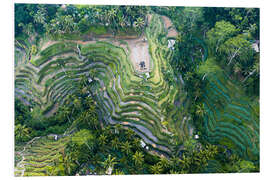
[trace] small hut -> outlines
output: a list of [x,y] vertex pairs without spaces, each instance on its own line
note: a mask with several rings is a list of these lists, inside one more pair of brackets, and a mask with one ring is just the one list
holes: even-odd
[[168,42],[168,48],[172,50],[174,50],[174,48],[175,40],[171,39],[169,39]]
[[252,44],[252,48],[257,52],[259,52],[259,40],[257,40]]
[[141,71],[143,69],[145,69],[145,61],[142,61],[139,63]]

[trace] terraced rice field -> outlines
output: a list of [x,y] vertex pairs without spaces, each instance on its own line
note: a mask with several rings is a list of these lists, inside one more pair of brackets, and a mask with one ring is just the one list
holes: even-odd
[[21,152],[20,151],[21,160],[17,165],[15,169],[15,176],[47,176],[53,174],[57,174],[55,167],[55,164],[60,162],[63,156],[65,143],[69,142],[68,141],[68,137],[63,138],[57,141],[51,140],[46,137],[37,137],[39,138],[35,138],[28,143],[27,144]]
[[[31,45],[24,41],[16,42],[15,55],[15,95],[26,104],[34,104],[40,106],[48,116],[66,101],[66,96],[73,93],[77,88],[76,83],[85,75],[91,83],[91,87],[102,113],[102,123],[120,124],[134,131],[156,152],[167,155],[172,153],[176,149],[180,149],[182,144],[192,133],[192,125],[183,105],[188,102],[185,93],[181,90],[182,85],[175,81],[170,84],[164,80],[162,69],[173,72],[169,62],[173,52],[168,47],[168,30],[163,17],[153,14],[144,34],[147,39],[150,68],[149,77],[145,76],[142,72],[138,73],[131,61],[132,48],[128,47],[129,43],[117,43],[104,39],[90,42],[66,40],[62,41],[50,41],[50,43],[41,43],[37,54],[30,59],[29,54]],[[234,151],[242,157],[255,161],[259,159],[259,115],[254,112],[252,103],[245,98],[239,87],[229,80],[224,73],[205,76],[209,82],[204,94],[204,103],[206,110],[206,115],[204,119],[204,131],[203,138],[212,143],[225,146]],[[24,175],[30,172],[32,162],[30,154],[37,153],[43,153],[34,148],[32,152],[19,164],[18,169],[23,164],[27,165]],[[42,170],[33,171],[43,176],[45,172],[44,165],[38,164]],[[51,148],[44,146],[38,148],[47,152]],[[53,158],[43,160],[49,164]]]
[[119,46],[109,41],[99,41],[88,43],[84,43],[77,41],[65,41],[50,43],[45,43],[46,47],[39,47],[40,51],[28,61],[16,66],[15,71],[15,95],[28,104],[37,104],[49,115],[55,107],[64,103],[67,95],[72,93],[77,89],[75,84],[84,74],[91,82],[91,87],[95,95],[102,112],[103,121],[110,124],[114,124],[118,123],[133,130],[144,139],[147,144],[155,151],[166,155],[171,153],[173,149],[178,148],[189,135],[189,129],[191,125],[183,110],[178,107],[171,110],[174,106],[175,100],[183,104],[185,100],[185,96],[178,87],[175,82],[169,85],[165,80],[161,69],[172,71],[169,61],[172,55],[172,51],[167,46],[167,32],[161,17],[157,15],[152,15],[151,21],[145,31],[145,35],[147,39],[150,60],[152,64],[148,79],[143,75],[136,72],[130,58],[130,48],[128,44]]
[[231,81],[229,79],[224,73],[218,73],[207,77],[209,83],[205,92],[204,97],[204,104],[206,108],[206,114],[204,123],[205,131],[205,138],[211,143],[223,145],[227,147],[235,152],[241,157],[257,162],[259,159],[259,115],[255,112],[251,103],[249,99],[243,98],[245,97],[241,89]]

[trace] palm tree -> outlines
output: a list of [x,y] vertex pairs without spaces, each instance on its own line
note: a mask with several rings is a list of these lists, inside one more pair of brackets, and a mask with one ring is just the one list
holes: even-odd
[[73,102],[76,109],[81,110],[82,110],[81,105],[82,107],[82,104],[79,98],[75,98]]
[[241,73],[241,66],[239,62],[238,62],[233,66],[233,70],[235,74]]
[[122,28],[126,26],[125,19],[125,17],[123,16],[119,16],[118,19],[119,23]]
[[67,118],[69,123],[71,123],[69,116],[70,114],[70,110],[67,106],[63,106],[61,109],[63,110],[61,111],[65,119],[66,118]]
[[134,161],[135,165],[141,165],[143,163],[144,159],[143,158],[143,154],[140,152],[136,151],[136,152],[132,157],[132,158]]
[[20,23],[18,26],[23,28],[23,32],[27,35],[29,36],[34,32],[34,28],[32,23],[29,23],[25,25],[26,24]]
[[27,140],[30,136],[30,129],[28,128],[24,125],[19,124],[15,126],[15,139],[19,141],[23,141]]
[[171,169],[169,172],[169,174],[181,174],[179,172]]
[[121,170],[116,169],[114,173],[112,174],[117,175],[124,175],[124,172]]
[[209,144],[211,145],[207,145],[206,147],[207,151],[207,156],[208,158],[212,158],[218,153],[218,149],[217,146],[213,145]]
[[88,80],[85,74],[83,75],[81,75],[80,78],[80,84],[85,87],[88,85],[88,83],[87,85]]
[[97,117],[98,116],[91,116],[90,121],[91,119],[90,123],[92,128],[96,130],[98,129],[100,124],[99,125],[99,121]]
[[68,32],[69,33],[74,31],[75,29],[75,24],[73,19],[72,16],[68,15],[66,16],[64,16],[63,22],[63,26],[64,32]]
[[36,14],[34,16],[34,22],[42,24],[45,24],[45,19],[46,21],[45,14],[45,13],[40,10],[38,10]]
[[140,11],[140,7],[138,6],[128,6],[126,10],[127,14],[128,19],[129,17],[130,25],[133,26],[134,24],[135,20],[136,21],[135,17],[136,18],[139,16],[141,16]]
[[160,164],[156,164],[152,166],[151,165],[150,169],[153,174],[161,174],[162,170],[162,166],[161,168]]
[[162,156],[159,162],[158,162],[161,166],[163,169],[168,169],[170,166],[170,162],[167,158],[163,157]]
[[89,70],[89,76],[93,81],[94,79],[94,77],[97,76],[98,71],[97,70],[96,68],[93,68]]
[[106,21],[108,24],[112,24],[113,29],[115,30],[117,27],[117,25],[115,21],[116,16],[117,12],[116,14],[116,10],[115,8],[111,8],[111,9],[105,11],[105,17]]
[[129,129],[127,131],[127,138],[128,140],[132,140],[135,134],[133,130]]
[[133,142],[133,146],[137,149],[139,149],[141,146],[141,140],[138,138],[134,138]]
[[64,23],[64,17],[62,15],[58,14],[57,14],[55,19],[53,19],[45,26],[48,32],[49,30],[49,33],[55,33],[60,34],[64,33],[63,27],[64,29],[63,21]]
[[112,171],[115,164],[117,164],[116,159],[117,158],[113,157],[109,154],[107,159],[103,162],[102,163],[103,167],[106,169],[107,173],[107,174],[111,174],[111,170]]
[[120,143],[118,139],[119,138],[114,138],[111,143],[111,144],[113,148],[114,150],[115,148],[115,150],[119,148]]
[[138,17],[134,23],[134,25],[136,29],[138,32],[141,31],[144,26],[145,23],[143,19],[144,18]]
[[201,105],[196,105],[196,113],[195,111],[196,115],[198,115],[200,117],[202,117],[206,114],[204,104],[199,104]]
[[107,140],[107,136],[103,134],[101,134],[98,139],[99,144],[103,147],[105,144],[106,146]]
[[199,88],[198,87],[194,93],[195,97],[194,100],[197,101],[195,100],[199,97],[201,97],[202,93],[201,89]]
[[122,135],[120,132],[123,128],[121,124],[116,124],[115,127],[115,133],[118,134]]
[[187,82],[188,81],[191,79],[192,79],[193,75],[193,73],[191,72],[187,72],[184,78]]
[[181,160],[180,158],[180,163],[181,163],[183,168],[185,169],[189,169],[192,162],[192,159],[189,157],[185,157],[185,156],[184,154]]
[[131,146],[129,142],[127,141],[123,143],[122,143],[121,147],[123,153],[124,152],[128,155],[131,151]]
[[180,160],[177,156],[173,156],[171,159],[171,163],[172,167],[174,170],[178,169],[180,164]]
[[94,104],[95,102],[91,96],[87,97],[86,98],[86,103],[87,107],[92,109],[93,111],[95,109]]

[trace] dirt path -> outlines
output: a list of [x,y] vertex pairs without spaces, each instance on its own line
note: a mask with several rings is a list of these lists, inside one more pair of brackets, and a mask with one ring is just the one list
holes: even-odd
[[52,45],[57,43],[59,41],[54,41],[48,40],[47,42],[43,44],[40,51],[41,51]]

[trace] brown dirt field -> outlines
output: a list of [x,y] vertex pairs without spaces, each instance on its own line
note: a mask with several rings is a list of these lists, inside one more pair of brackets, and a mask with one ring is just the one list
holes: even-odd
[[173,25],[168,17],[164,16],[162,16],[162,19],[164,23],[166,29],[167,29],[171,26],[173,26]]
[[168,32],[167,37],[176,37],[178,34],[178,32],[174,29],[169,29]]
[[[168,27],[173,27],[173,25],[171,21],[168,17],[164,16],[162,16],[162,19],[164,23],[166,29],[170,28]],[[168,34],[167,37],[176,37],[178,35],[177,31],[173,28],[171,28],[168,30]]]
[[[136,71],[141,72],[149,72],[150,70],[150,56],[148,50],[149,47],[147,41],[145,42],[142,40],[146,37],[143,36],[139,38],[134,40],[126,40],[130,49],[131,49],[130,58],[131,61]],[[145,68],[143,69],[140,68],[139,63],[142,61],[146,62],[145,63]]]

